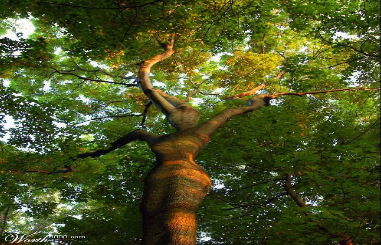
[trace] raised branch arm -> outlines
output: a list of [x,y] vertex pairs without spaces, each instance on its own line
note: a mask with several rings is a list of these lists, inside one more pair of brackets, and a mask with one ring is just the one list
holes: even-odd
[[155,56],[150,59],[141,62],[139,72],[139,85],[143,92],[150,100],[166,117],[168,122],[178,131],[193,127],[197,125],[199,120],[199,112],[185,102],[180,100],[177,98],[169,95],[159,90],[154,89],[150,80],[149,76],[151,67],[155,64],[171,56],[175,52],[173,48],[174,42],[173,36],[169,44],[159,44],[164,48],[164,52]]
[[106,154],[127,144],[133,141],[140,140],[140,141],[144,141],[150,144],[152,140],[158,137],[157,135],[153,134],[143,130],[135,130],[120,138],[113,142],[109,148],[105,149],[101,149],[93,152],[88,152],[79,154],[75,157],[81,159],[89,157],[96,158]]
[[[233,108],[226,109],[204,123],[198,126],[197,130],[201,133],[205,134],[210,137],[214,134],[217,129],[225,125],[228,120],[237,115],[238,115],[254,111],[260,109],[261,107],[269,105],[270,100],[274,99],[280,96],[290,95],[299,96],[304,96],[310,94],[318,94],[334,92],[349,91],[378,91],[380,88],[345,88],[341,89],[336,89],[320,91],[305,92],[295,93],[296,92],[278,93],[273,95],[265,94],[261,94],[254,97],[248,101],[249,106],[245,106]],[[230,98],[238,98],[254,94],[265,86],[261,85],[245,93],[242,93]]]
[[234,108],[230,108],[226,109],[219,113],[215,116],[197,127],[197,131],[210,137],[212,137],[216,130],[221,127],[225,125],[232,117],[239,115],[257,110],[265,106],[269,105],[270,98],[266,95],[258,95],[260,96],[253,97],[250,102],[251,104],[247,106],[238,107]]
[[174,44],[174,38],[173,36],[169,44],[165,44],[161,43],[160,45],[164,48],[164,52],[153,57],[140,63],[139,74],[139,85],[144,93],[155,105],[161,111],[167,116],[168,116],[175,107],[170,103],[159,93],[153,87],[149,77],[152,66],[161,61],[165,59],[170,57],[175,51],[173,48]]

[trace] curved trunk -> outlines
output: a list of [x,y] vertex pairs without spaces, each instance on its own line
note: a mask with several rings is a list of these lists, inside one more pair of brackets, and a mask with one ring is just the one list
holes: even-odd
[[158,162],[156,166],[152,169],[146,178],[145,183],[145,187],[141,209],[143,216],[143,245],[194,245],[196,241],[196,212],[200,204],[209,190],[211,185],[210,179],[206,172],[198,165],[187,160],[173,160],[171,161]]
[[151,144],[152,151],[156,154],[157,160],[156,166],[149,172],[145,180],[145,187],[141,206],[141,210],[143,217],[143,245],[194,245],[196,241],[197,230],[196,227],[196,212],[200,204],[208,192],[211,186],[211,182],[210,178],[203,168],[194,162],[194,158],[205,143],[196,132],[190,129],[173,134],[160,137]]

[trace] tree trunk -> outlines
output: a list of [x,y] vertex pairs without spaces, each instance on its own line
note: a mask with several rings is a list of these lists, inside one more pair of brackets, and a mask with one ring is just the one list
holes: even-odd
[[201,142],[199,137],[192,136],[190,131],[186,132],[182,131],[174,134],[161,137],[154,143],[151,146],[152,151],[156,154],[157,158],[156,166],[149,172],[146,178],[141,209],[143,217],[143,245],[194,245],[196,241],[197,230],[196,227],[196,212],[200,204],[208,192],[211,186],[211,181],[207,173],[198,165],[194,162],[194,158],[200,149]]

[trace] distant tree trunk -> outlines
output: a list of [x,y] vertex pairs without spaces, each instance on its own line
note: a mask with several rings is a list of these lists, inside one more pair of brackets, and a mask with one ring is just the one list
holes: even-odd
[[11,206],[10,204],[6,209],[3,215],[2,213],[0,217],[1,218],[0,220],[1,224],[0,231],[0,235],[1,235],[5,232],[7,225],[8,217],[10,212]]

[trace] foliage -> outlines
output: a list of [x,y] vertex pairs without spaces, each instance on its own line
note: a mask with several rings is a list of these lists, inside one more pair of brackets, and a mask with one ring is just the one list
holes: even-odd
[[[161,51],[157,41],[163,42],[176,32],[175,55],[152,68],[153,86],[181,98],[191,97],[190,103],[199,110],[204,121],[226,108],[244,105],[242,100],[231,101],[223,99],[265,83],[264,93],[317,91],[350,87],[378,88],[380,78],[379,1],[315,1],[303,0],[273,1],[229,0],[185,1],[181,0],[157,1],[54,0],[50,1],[23,0],[19,1],[0,1],[0,34],[16,30],[15,20],[28,18],[37,29],[29,36],[19,34],[17,39],[0,35],[0,135],[3,139],[0,145],[0,231],[28,234],[36,232],[40,235],[54,233],[86,236],[86,244],[139,244],[141,233],[139,207],[145,175],[154,163],[154,156],[143,143],[132,143],[97,159],[74,159],[77,154],[107,147],[118,138],[142,126],[143,112],[149,102],[136,86],[137,64]],[[331,244],[342,240],[340,233],[350,235],[354,244],[378,244],[380,231],[379,214],[379,93],[365,91],[318,94],[305,97],[283,96],[257,112],[236,117],[217,133],[197,160],[207,171],[214,181],[213,190],[199,211],[199,243],[204,244]],[[150,106],[144,126],[147,131],[161,134],[174,132],[156,108]],[[299,207],[284,191],[285,173],[293,174],[293,188],[310,205],[305,209]]]

